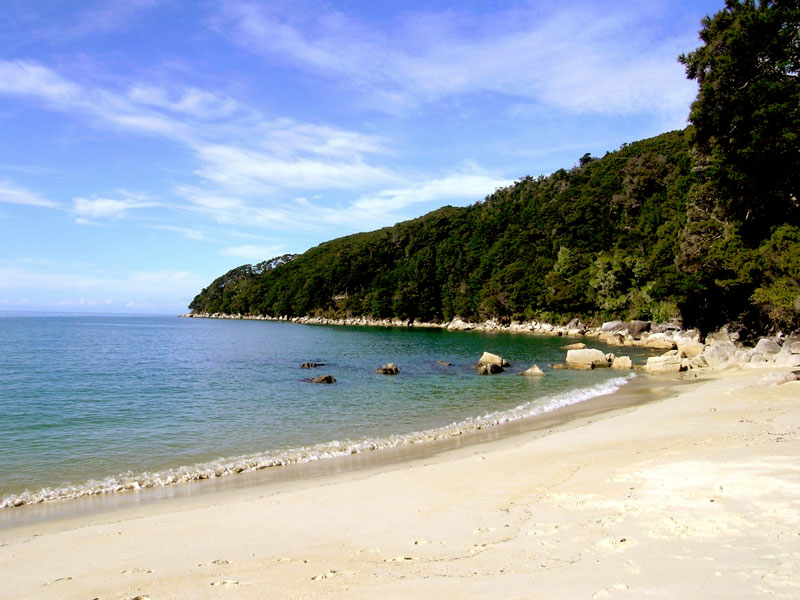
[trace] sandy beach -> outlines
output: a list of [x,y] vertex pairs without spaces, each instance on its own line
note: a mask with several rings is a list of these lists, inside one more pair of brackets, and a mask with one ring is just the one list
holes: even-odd
[[0,599],[257,598],[795,598],[800,597],[800,380],[780,385],[757,385],[767,371],[740,371],[704,376],[664,400],[555,425],[547,435],[526,433],[439,454],[431,458],[278,485],[246,487],[57,521],[0,530]]

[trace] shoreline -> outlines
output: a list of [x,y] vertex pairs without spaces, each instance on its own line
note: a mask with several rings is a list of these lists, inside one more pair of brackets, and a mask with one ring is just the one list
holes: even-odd
[[556,424],[545,434],[528,432],[388,466],[350,472],[325,474],[315,479],[269,487],[257,485],[46,524],[29,525],[0,532],[0,564],[8,574],[7,598],[51,598],[218,597],[222,587],[235,598],[294,597],[358,598],[433,595],[474,598],[527,597],[543,589],[552,597],[607,598],[626,591],[632,596],[750,598],[754,597],[791,598],[800,590],[800,548],[796,545],[800,518],[800,408],[797,403],[800,381],[771,387],[757,384],[765,373],[746,371],[705,376],[659,401]]
[[292,480],[315,475],[314,470],[301,467],[318,464],[321,472],[336,471],[342,461],[359,456],[358,463],[375,466],[405,460],[412,456],[425,456],[541,428],[550,422],[579,418],[585,411],[605,412],[621,405],[638,402],[629,398],[634,395],[650,398],[661,386],[652,381],[629,377],[618,377],[588,387],[538,398],[513,409],[501,411],[422,431],[363,440],[321,443],[314,446],[251,455],[172,469],[164,472],[117,475],[103,480],[6,496],[0,506],[0,530],[14,526],[18,522],[34,522],[46,520],[56,514],[72,514],[70,503],[82,503],[76,512],[103,512],[143,501],[148,502],[252,484],[242,478],[262,476],[262,482]]

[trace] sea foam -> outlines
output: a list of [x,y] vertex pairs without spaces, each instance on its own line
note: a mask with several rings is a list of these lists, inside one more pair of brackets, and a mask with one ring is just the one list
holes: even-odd
[[617,377],[590,387],[555,394],[524,403],[512,409],[488,413],[483,416],[470,418],[444,426],[417,432],[351,441],[331,441],[308,446],[236,457],[170,469],[158,472],[124,473],[99,480],[91,480],[79,485],[66,485],[6,496],[0,499],[0,509],[93,496],[145,489],[216,478],[240,473],[257,471],[273,467],[304,463],[331,458],[446,439],[520,420],[549,412],[599,396],[616,392],[636,375],[631,374],[624,377]]

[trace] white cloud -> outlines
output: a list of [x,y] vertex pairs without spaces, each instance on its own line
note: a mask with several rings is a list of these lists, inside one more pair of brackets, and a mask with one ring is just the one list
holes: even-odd
[[279,255],[284,252],[284,247],[279,245],[271,246],[249,245],[244,245],[226,248],[222,251],[222,255],[227,256],[242,258],[252,263],[264,261]]
[[125,217],[129,210],[159,206],[159,203],[139,199],[131,198],[117,199],[100,197],[89,199],[81,197],[73,198],[73,207],[72,212],[76,217],[76,221],[83,224],[90,224],[92,219],[119,219]]
[[152,225],[151,228],[158,230],[176,233],[185,239],[197,241],[211,241],[202,230],[192,228],[168,225]]
[[82,92],[81,87],[63,78],[51,70],[31,61],[0,61],[0,93],[38,97],[62,104],[72,104],[77,102]]
[[138,83],[129,90],[127,95],[134,102],[141,105],[164,109],[175,113],[179,113],[202,120],[218,119],[230,116],[239,110],[237,102],[228,96],[214,93],[194,87],[188,87],[178,92],[178,97],[171,97],[167,90],[163,88],[142,83]]
[[644,32],[652,29],[646,25],[662,17],[658,8],[640,4],[564,3],[543,8],[519,8],[481,20],[464,12],[424,13],[409,16],[391,31],[356,21],[326,6],[315,6],[315,10],[286,10],[250,2],[225,3],[215,25],[233,42],[271,60],[291,63],[335,82],[346,81],[374,107],[391,110],[450,97],[491,92],[542,103],[567,111],[622,114],[665,112],[683,117],[695,91],[674,58],[695,41],[694,31],[654,42]]
[[49,208],[59,208],[59,205],[43,197],[36,193],[16,185],[6,180],[0,180],[0,202],[4,203],[17,204]]

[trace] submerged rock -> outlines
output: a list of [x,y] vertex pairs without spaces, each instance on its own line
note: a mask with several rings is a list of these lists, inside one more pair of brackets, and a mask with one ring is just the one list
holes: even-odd
[[333,376],[328,374],[329,375],[322,375],[311,379],[311,382],[317,384],[331,384],[336,382],[336,380]]
[[519,373],[519,375],[524,376],[534,376],[534,377],[538,376],[540,377],[546,375],[538,366],[534,364],[528,369]]
[[375,373],[380,374],[385,374],[389,375],[398,374],[399,370],[396,364],[392,363],[388,363],[376,369]]
[[300,365],[300,368],[308,369],[320,367],[325,365],[325,363],[305,362]]
[[586,344],[579,342],[580,343],[575,343],[564,346],[562,348],[566,350],[579,350],[587,348]]

